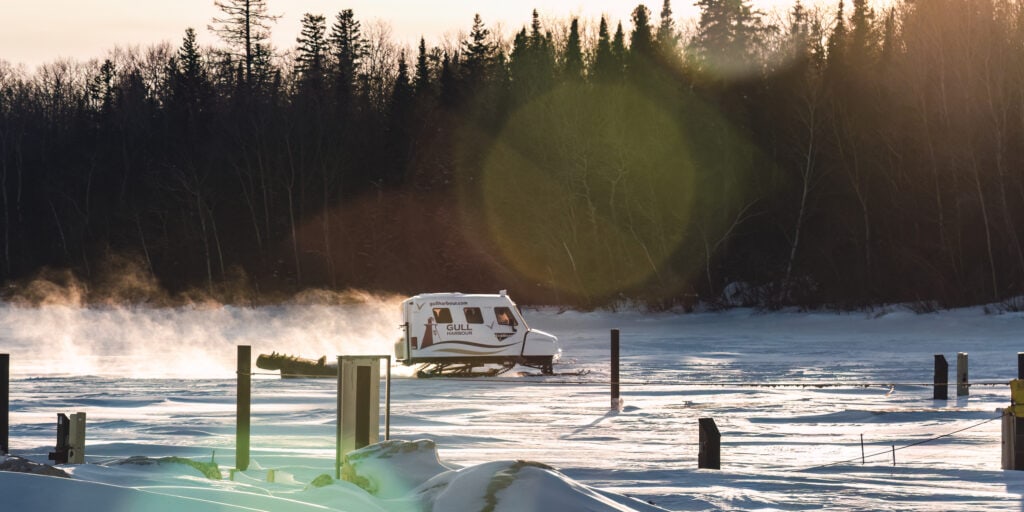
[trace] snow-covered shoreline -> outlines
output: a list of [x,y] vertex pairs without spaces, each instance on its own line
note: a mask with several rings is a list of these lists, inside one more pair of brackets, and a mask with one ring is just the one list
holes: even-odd
[[[732,311],[694,314],[527,311],[530,325],[559,335],[565,355],[561,370],[586,370],[586,375],[465,380],[397,378],[393,385],[392,435],[396,440],[433,440],[444,465],[478,469],[502,461],[526,460],[542,464],[603,496],[624,495],[671,510],[830,509],[863,510],[1020,510],[1024,475],[1000,470],[999,408],[1010,404],[1006,381],[1015,377],[1024,314],[987,315],[980,307],[923,315],[897,311],[875,318],[861,314]],[[252,344],[254,352],[288,349],[305,355],[334,354],[351,339],[366,339],[379,327],[383,342],[395,325],[389,314],[337,307],[311,309],[303,307],[178,313],[120,312],[110,317],[70,309],[52,338],[31,327],[46,312],[0,307],[0,325],[6,328],[0,351],[12,353],[11,452],[43,462],[52,447],[56,412],[88,412],[87,465],[73,470],[72,492],[81,492],[88,509],[101,510],[102,492],[82,489],[84,480],[112,484],[118,497],[126,487],[178,489],[231,504],[233,486],[178,472],[135,470],[131,476],[101,476],[100,463],[136,455],[217,460],[224,469],[233,465],[234,385],[231,374],[235,344]],[[252,456],[255,468],[246,492],[301,502],[294,510],[346,509],[322,489],[306,489],[312,478],[333,468],[334,391],[329,380],[286,381],[260,375],[254,383]],[[969,352],[972,382],[994,384],[973,387],[968,397],[936,402],[931,397],[932,356],[940,352],[953,362],[956,352]],[[714,417],[723,435],[722,471],[696,469],[698,417]],[[608,410],[608,331],[621,329],[624,410]],[[36,354],[58,354],[66,346],[91,359],[93,377],[47,374]],[[177,344],[213,362],[214,376],[175,373],[177,358],[160,356]],[[152,373],[131,378],[100,372],[109,360],[119,364],[148,360]],[[509,487],[496,510],[533,510],[523,489]],[[381,499],[365,494],[367,502],[386,511],[422,507],[406,499]],[[0,474],[0,494],[9,495],[27,485],[23,478]],[[844,384],[839,387],[762,387],[771,382]],[[116,355],[128,343],[139,345],[129,357]],[[264,482],[268,468],[279,475],[275,483]],[[861,465],[861,434],[869,457]],[[894,467],[889,448],[898,448]],[[462,503],[471,511],[479,502]],[[894,383],[894,387],[864,385]]]

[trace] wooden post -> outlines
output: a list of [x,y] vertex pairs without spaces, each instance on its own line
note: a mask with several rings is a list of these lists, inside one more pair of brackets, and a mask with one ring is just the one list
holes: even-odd
[[698,468],[705,469],[720,469],[720,444],[721,436],[713,418],[699,418],[699,441]]
[[957,357],[957,396],[969,396],[968,364],[968,354],[965,352],[958,352]]
[[1017,356],[1018,372],[1018,379],[1024,379],[1024,352],[1018,352]]
[[948,400],[948,364],[943,354],[934,354],[934,379],[933,400]]
[[391,355],[387,355],[386,379],[385,402],[385,440],[390,440],[390,420],[391,398]]
[[1010,382],[1011,400],[1011,405],[1004,410],[1002,420],[1002,470],[1024,470],[1024,418],[1020,417],[1024,409],[1024,380],[1018,379]]
[[614,410],[621,410],[624,401],[620,398],[619,365],[620,361],[619,354],[619,329],[611,329],[611,408]]
[[343,420],[342,416],[343,404],[343,356],[338,355],[337,358],[337,385],[336,408],[337,421],[336,422],[336,446],[335,469],[335,480],[341,480],[342,455],[342,438]]
[[9,454],[9,358],[9,354],[0,354],[0,454],[5,455]]
[[251,394],[251,346],[240,344],[237,348],[237,387],[236,410],[236,469],[243,471],[247,470],[250,462],[250,436]]

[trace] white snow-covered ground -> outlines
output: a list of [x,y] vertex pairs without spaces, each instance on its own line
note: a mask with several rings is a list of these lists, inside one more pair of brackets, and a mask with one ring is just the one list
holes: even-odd
[[[461,379],[415,379],[407,369],[395,368],[391,424],[392,439],[434,441],[440,462],[428,467],[431,485],[373,496],[344,481],[314,488],[313,478],[334,472],[335,383],[331,380],[283,380],[259,374],[254,382],[251,468],[231,480],[212,481],[184,464],[115,464],[129,457],[184,457],[199,461],[216,460],[225,478],[234,464],[235,345],[253,345],[253,355],[274,350],[306,356],[388,352],[398,333],[396,300],[346,306],[293,306],[248,309],[225,307],[166,309],[47,307],[32,310],[0,305],[0,353],[11,353],[11,453],[44,463],[54,444],[56,413],[87,412],[87,465],[69,468],[72,480],[0,472],[0,501],[15,510],[83,508],[87,510],[183,510],[227,510],[658,510],[783,510],[806,509],[881,510],[1021,510],[1024,473],[1000,470],[1000,408],[1009,405],[1008,381],[1016,376],[1017,351],[1024,351],[1024,314],[986,315],[980,307],[919,316],[896,307],[886,314],[760,313],[747,310],[694,314],[525,311],[530,325],[558,335],[563,347],[562,375]],[[970,353],[971,396],[934,401],[931,388],[934,354],[945,354],[954,381],[957,351]],[[722,433],[722,470],[697,470],[698,418],[713,417]],[[610,328],[621,329],[623,410],[610,411],[608,349]],[[544,464],[513,471],[517,459]],[[397,458],[408,467],[419,468],[422,460]],[[505,483],[494,489],[495,475],[505,475]]]

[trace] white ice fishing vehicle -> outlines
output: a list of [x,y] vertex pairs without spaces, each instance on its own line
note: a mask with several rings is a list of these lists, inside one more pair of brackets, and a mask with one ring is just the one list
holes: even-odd
[[[504,290],[497,294],[434,293],[417,295],[402,302],[404,336],[395,345],[396,360],[406,365],[424,365],[420,375],[496,375],[513,368],[516,364],[540,369],[544,374],[553,374],[553,364],[561,354],[557,339],[554,335],[528,327],[519,309]],[[497,369],[478,371],[488,365],[500,365]]]

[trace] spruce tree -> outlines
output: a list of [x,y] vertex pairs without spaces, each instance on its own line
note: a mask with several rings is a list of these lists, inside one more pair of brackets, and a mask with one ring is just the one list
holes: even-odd
[[655,60],[655,44],[650,24],[650,11],[643,5],[638,5],[634,10],[631,17],[633,25],[633,29],[630,35],[630,44],[626,67],[631,78],[644,82],[650,82]]
[[464,81],[471,86],[480,84],[485,80],[495,57],[496,46],[490,41],[490,31],[486,28],[480,14],[475,14],[473,24],[468,39],[462,42],[463,58],[461,63],[464,73],[462,77]]
[[425,42],[425,38],[421,37],[419,44],[414,77],[413,82],[415,92],[419,95],[423,95],[430,90],[431,84],[430,70]]
[[215,0],[214,5],[223,13],[225,17],[214,17],[209,29],[217,34],[234,49],[234,54],[242,59],[244,66],[243,82],[247,85],[252,85],[257,61],[264,56],[260,53],[269,53],[270,25],[280,17],[268,14],[266,0]]
[[326,26],[325,16],[319,15],[313,15],[308,13],[303,16],[300,35],[297,39],[298,45],[298,53],[296,57],[296,72],[299,78],[300,87],[308,93],[318,95],[323,90],[326,68],[327,51]]
[[598,39],[590,74],[592,79],[597,82],[607,83],[613,80],[615,76],[615,57],[612,52],[612,45],[611,38],[606,18],[603,15],[600,20]]
[[756,70],[758,54],[764,47],[768,36],[775,28],[764,24],[762,19],[763,13],[752,8],[749,0],[697,0],[696,5],[701,9],[701,13],[697,32],[691,42],[697,54],[701,67],[720,76],[727,76],[752,73]]
[[615,33],[613,37],[611,47],[612,63],[612,71],[616,80],[622,77],[627,55],[627,50],[625,44],[625,38],[623,28],[621,22],[619,22]]
[[563,75],[567,80],[574,81],[581,79],[583,73],[584,63],[578,23],[578,18],[574,17],[571,22],[569,35],[566,44],[565,55],[562,70]]
[[360,72],[362,60],[366,56],[367,44],[361,35],[360,22],[356,20],[352,9],[346,9],[337,14],[335,22],[332,27],[329,39],[334,66],[333,83],[338,104],[344,109],[349,107],[355,95],[358,76]]
[[677,66],[680,60],[679,49],[679,34],[673,16],[670,0],[664,0],[662,9],[660,13],[660,22],[655,37],[660,59],[667,64],[671,66]]

